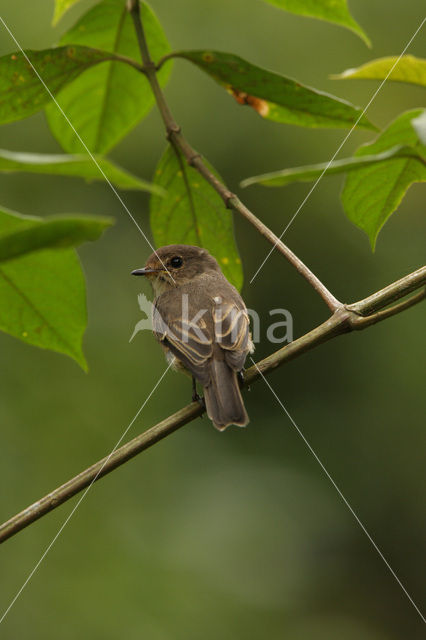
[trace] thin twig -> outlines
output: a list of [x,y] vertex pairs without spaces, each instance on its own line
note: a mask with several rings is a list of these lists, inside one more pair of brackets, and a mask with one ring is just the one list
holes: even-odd
[[132,67],[136,70],[142,73],[145,73],[145,70],[143,66],[131,58],[122,55],[117,53],[111,53],[111,60],[114,61],[121,62],[127,64]]
[[362,301],[346,306],[351,310],[364,315],[371,314],[372,311],[376,311],[383,308],[394,301],[401,298],[401,292],[406,295],[419,288],[426,282],[426,266],[423,266],[410,274],[395,282],[383,289],[373,294]]
[[[416,288],[424,287],[426,283],[426,266],[366,298],[344,308],[338,309],[328,320],[301,337],[288,344],[247,370],[244,376],[244,385],[247,386],[256,381],[262,375],[267,375],[276,368],[327,341],[344,333],[365,328],[398,313],[424,299],[425,295],[424,289],[405,301],[392,307],[388,310],[364,316],[371,307],[372,300],[399,300],[412,291],[415,283]],[[96,481],[189,422],[202,415],[204,410],[198,402],[193,402],[136,437],[118,449],[110,456],[99,461],[22,511],[0,526],[0,543],[5,541],[35,521],[65,502],[88,486],[96,479]]]
[[407,299],[384,310],[382,310],[362,318],[358,318],[355,323],[354,328],[361,329],[365,328],[400,313],[405,310],[417,304],[426,298],[426,288],[425,288],[416,294],[411,296]]
[[235,210],[253,225],[297,270],[310,284],[322,298],[332,312],[343,306],[308,267],[265,225],[220,181],[212,173],[205,163],[201,155],[195,151],[183,135],[179,126],[176,122],[166,101],[157,77],[157,68],[150,55],[142,23],[140,17],[139,0],[128,0],[127,7],[133,20],[143,62],[144,73],[150,84],[166,129],[167,137],[181,150],[189,165],[198,171],[204,178],[219,194],[223,200],[226,207]]

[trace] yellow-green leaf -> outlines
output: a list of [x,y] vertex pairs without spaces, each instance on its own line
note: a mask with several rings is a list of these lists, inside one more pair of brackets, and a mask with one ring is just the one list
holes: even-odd
[[369,46],[371,46],[370,40],[364,31],[351,15],[347,6],[347,0],[264,0],[268,3],[292,13],[324,20],[348,28],[361,38]]
[[81,0],[55,0],[54,13],[52,21],[52,25],[55,26],[66,12],[74,5]]
[[417,116],[411,120],[411,124],[414,129],[421,144],[426,148],[426,109]]
[[339,74],[330,76],[335,79],[365,79],[384,80],[408,83],[426,87],[426,59],[418,58],[411,55],[404,55],[399,60],[398,56],[383,57],[369,62],[357,68],[349,69]]

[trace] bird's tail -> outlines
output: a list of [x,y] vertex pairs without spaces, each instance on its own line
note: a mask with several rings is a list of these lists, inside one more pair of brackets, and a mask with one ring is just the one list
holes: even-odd
[[242,398],[237,378],[236,372],[231,369],[224,360],[220,360],[213,358],[211,362],[211,376],[209,385],[204,388],[204,395],[206,406],[207,414],[217,429],[222,431],[228,426],[232,424],[240,426],[246,426],[249,420]]

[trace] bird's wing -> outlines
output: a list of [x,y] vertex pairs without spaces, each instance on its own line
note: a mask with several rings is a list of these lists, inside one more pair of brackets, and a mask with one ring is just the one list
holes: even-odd
[[213,351],[213,341],[212,336],[204,319],[201,317],[196,321],[185,320],[181,318],[170,318],[167,313],[167,309],[162,305],[157,303],[154,309],[153,316],[153,330],[158,340],[170,349],[173,353],[201,383],[206,384],[210,378],[205,364],[212,355]]
[[216,304],[213,310],[213,316],[215,336],[215,340],[225,352],[225,360],[231,368],[238,371],[242,369],[247,355],[250,349],[251,343],[249,325],[249,318],[245,307],[234,302],[223,301]]

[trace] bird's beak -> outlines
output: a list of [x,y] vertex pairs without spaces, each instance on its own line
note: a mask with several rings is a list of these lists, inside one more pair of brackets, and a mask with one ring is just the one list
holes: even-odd
[[140,276],[144,276],[152,273],[156,273],[165,270],[161,268],[152,268],[146,267],[144,268],[137,269],[131,272],[131,275]]

